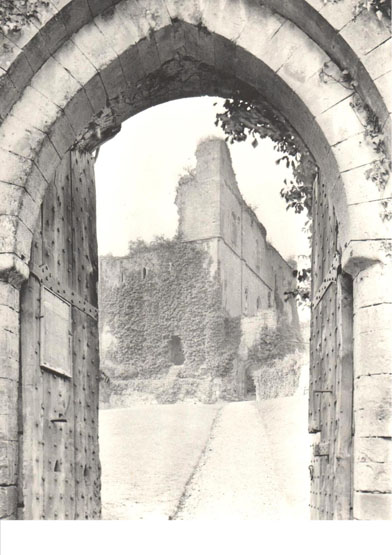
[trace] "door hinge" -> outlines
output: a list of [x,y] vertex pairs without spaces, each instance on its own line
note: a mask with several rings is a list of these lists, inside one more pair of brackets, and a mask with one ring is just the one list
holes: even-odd
[[316,457],[325,457],[323,456],[329,457],[329,442],[321,442],[313,445],[313,455]]

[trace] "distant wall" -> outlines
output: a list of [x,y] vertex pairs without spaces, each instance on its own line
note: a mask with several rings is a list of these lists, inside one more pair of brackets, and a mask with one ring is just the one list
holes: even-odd
[[[101,368],[110,378],[113,401],[117,396],[118,405],[134,390],[146,388],[148,380],[155,380],[159,402],[171,402],[182,398],[188,394],[206,402],[216,401],[217,389],[222,398],[236,398],[233,362],[237,352],[240,339],[240,323],[238,319],[230,318],[222,307],[221,292],[216,276],[211,276],[207,253],[196,244],[174,240],[158,242],[150,246],[140,244],[133,249],[132,257],[126,258],[102,257],[100,263],[100,325],[103,336],[101,356]],[[180,341],[184,359],[183,365],[173,358],[173,337]],[[167,380],[166,388],[160,380]]]

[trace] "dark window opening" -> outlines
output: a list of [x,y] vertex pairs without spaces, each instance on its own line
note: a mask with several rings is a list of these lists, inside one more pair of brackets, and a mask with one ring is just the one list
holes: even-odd
[[268,308],[271,308],[271,293],[269,290],[268,295]]
[[234,212],[232,212],[232,221],[231,238],[232,244],[235,246],[237,246],[237,227],[236,216]]
[[142,274],[143,279],[146,279],[147,273],[147,268],[145,267],[143,267]]
[[245,288],[244,295],[244,312],[247,316],[248,310],[248,290],[249,289]]
[[261,306],[261,301],[260,297],[257,297],[256,306],[257,310],[260,310]]
[[173,335],[169,343],[170,357],[172,364],[177,365],[182,365],[185,361],[181,338],[178,336]]

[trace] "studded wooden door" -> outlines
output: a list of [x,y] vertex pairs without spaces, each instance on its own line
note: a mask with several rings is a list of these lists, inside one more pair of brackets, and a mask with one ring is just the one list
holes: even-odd
[[324,185],[316,183],[314,189],[313,212],[312,285],[312,309],[310,361],[309,414],[309,430],[313,437],[313,457],[309,468],[311,477],[311,519],[350,519],[352,512],[352,408],[353,384],[352,337],[353,309],[352,304],[352,284],[350,276],[342,274],[340,264],[340,255],[338,251],[338,226],[333,209],[329,204]]
[[33,239],[30,267],[30,276],[22,291],[21,300],[21,356],[19,406],[20,461],[19,466],[19,517],[26,519],[83,519],[100,517],[100,473],[98,447],[98,397],[99,375],[97,312],[97,283],[98,273],[95,219],[95,190],[93,160],[90,155],[74,151],[67,154],[58,168],[54,180],[47,190]]

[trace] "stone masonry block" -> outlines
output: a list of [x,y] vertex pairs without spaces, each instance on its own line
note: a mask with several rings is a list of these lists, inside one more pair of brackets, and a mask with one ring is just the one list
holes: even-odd
[[97,73],[85,84],[84,89],[88,98],[93,109],[94,113],[97,113],[105,108],[107,101],[107,94],[100,74]]
[[0,281],[0,304],[8,307],[15,311],[19,311],[19,291],[15,287],[10,284],[6,282]]
[[281,66],[286,63],[293,54],[300,48],[306,48],[308,41],[307,36],[294,24],[287,20],[278,30],[266,44],[262,53],[262,61],[275,71],[278,71]]
[[122,92],[126,90],[128,86],[123,72],[122,67],[118,58],[115,58],[108,67],[107,66],[100,71],[101,78],[102,80],[107,94],[110,99],[118,97]]
[[176,23],[156,31],[155,36],[160,64],[172,59],[175,53],[181,55],[185,55],[186,51],[186,33],[190,27],[193,31],[193,37],[198,31],[198,30],[188,25],[181,23]]
[[[75,44],[83,53],[87,57],[90,62],[98,71],[109,65],[117,56],[106,36],[102,33],[94,23],[90,23],[78,31],[73,37],[73,41]],[[114,34],[116,31],[114,28],[113,30]]]
[[[37,90],[28,85],[24,91],[20,100],[14,106],[11,112],[12,115],[20,121],[19,125],[23,125],[28,128],[31,126],[36,128],[43,132],[47,132],[60,114],[60,108]],[[34,106],[33,110],[30,108]]]
[[0,305],[0,309],[1,323],[3,328],[14,334],[18,337],[19,329],[19,314],[17,310],[15,310],[8,306],[4,305]]
[[144,23],[137,21],[141,18],[141,14],[137,14],[136,19],[132,14],[135,10],[135,5],[133,6],[126,2],[111,8],[97,17],[94,21],[97,27],[106,38],[115,52],[120,55],[130,47],[146,36],[149,30],[148,24],[144,19]]
[[144,72],[147,75],[154,72],[159,68],[161,64],[159,56],[158,51],[157,45],[154,38],[150,39],[146,38],[138,42],[137,46],[139,57],[141,61],[143,66]]
[[24,188],[20,186],[16,186],[8,183],[0,182],[0,196],[2,208],[3,212],[14,216],[18,216],[23,196],[26,192]]
[[369,437],[373,436],[392,437],[392,375],[374,375],[372,376],[362,376],[354,380],[354,415],[355,433],[356,437]]
[[23,259],[29,260],[31,244],[32,233],[19,218],[14,216],[0,215],[0,253],[14,253],[19,255]]
[[354,492],[354,497],[353,504],[354,502],[353,513],[354,519],[365,520],[388,520],[392,519],[392,494],[361,493],[359,492]]
[[88,2],[88,0],[74,0],[71,2],[69,2],[62,8],[60,13],[63,23],[67,30],[69,36],[76,32],[83,26],[87,24],[91,21],[91,16],[92,16]]
[[[95,16],[114,4],[116,0],[87,0],[90,10],[90,11],[94,18]],[[63,1],[65,0],[60,0]]]
[[38,214],[39,206],[34,201],[30,195],[26,193],[25,189],[21,187],[6,183],[0,182],[0,197],[2,200],[3,210],[6,210],[9,215],[15,216],[19,217],[30,230],[34,231],[36,219]]
[[70,34],[63,21],[62,14],[57,12],[55,8],[54,9],[52,5],[52,16],[49,21],[45,26],[41,27],[40,33],[42,34],[47,49],[49,54],[53,55],[66,41],[69,38]]
[[46,41],[43,33],[37,32],[31,39],[28,44],[24,49],[24,52],[29,65],[33,73],[34,74],[43,66],[50,56],[50,53],[47,47]]
[[[366,172],[371,169],[372,165],[368,164],[369,165],[362,166],[346,171],[342,176],[344,183],[344,189],[346,193],[347,204],[356,204],[374,201],[380,199],[380,192],[375,183],[366,177]],[[384,190],[382,196],[387,198],[392,196],[392,179],[390,179]]]
[[[4,485],[14,485],[17,483],[18,471],[18,441],[10,441],[0,440],[0,483]],[[0,428],[1,426],[1,416],[0,418]]]
[[354,475],[354,489],[357,491],[372,491],[384,493],[392,493],[392,477],[391,466],[385,463],[359,462],[355,464]]
[[244,50],[239,48],[236,50],[235,61],[235,73],[236,77],[249,84],[257,89],[262,89],[266,96],[275,89],[274,88],[279,86],[279,82],[277,78],[270,68],[259,62],[255,57],[251,56]]
[[0,345],[1,349],[0,354],[0,378],[17,381],[19,377],[19,337],[7,329],[2,329],[0,333]]
[[18,91],[6,72],[0,68],[0,118],[3,119],[7,116],[12,106],[16,101],[19,95],[19,91]]
[[197,25],[201,23],[202,19],[202,8],[200,0],[163,0],[169,15],[172,20],[181,20],[193,24]]
[[41,202],[43,197],[43,193],[46,187],[46,182],[32,161],[0,148],[0,181],[13,184],[18,186],[25,187],[31,196],[35,199],[37,203]]
[[[390,226],[389,222],[382,219],[382,216],[384,208],[381,201],[376,201],[350,205],[347,209],[350,240],[354,241],[365,240],[376,240],[383,239],[390,236]],[[365,220],[366,222],[366,226],[362,225]]]
[[5,518],[13,514],[16,514],[17,508],[17,486],[0,486],[0,518]]
[[0,129],[0,142],[3,148],[21,156],[27,158],[34,159],[36,153],[40,150],[42,142],[45,136],[41,131],[33,127],[27,129],[23,123],[11,115],[9,115],[3,123]]
[[[210,32],[215,33],[235,43],[241,35],[247,22],[248,17],[252,17],[253,13],[248,13],[241,2],[230,2],[229,7],[226,0],[218,0],[215,2],[208,2],[202,5],[202,12],[203,24],[208,28]],[[252,5],[256,8],[254,4]]]
[[369,52],[385,41],[390,37],[390,33],[387,21],[383,18],[381,21],[371,12],[364,10],[358,17],[347,24],[340,32],[340,34],[347,42],[359,57]]
[[[309,37],[305,37],[300,40],[300,45],[288,59],[279,69],[278,74],[292,89],[300,94],[303,87],[308,80],[322,68],[323,64],[329,60],[327,54],[313,42]],[[321,86],[320,80],[318,81],[311,81],[316,85]],[[317,96],[318,92],[314,91],[314,95]]]
[[355,336],[361,333],[371,332],[369,331],[390,330],[392,327],[392,303],[384,303],[364,307],[359,309],[354,315],[354,332]]
[[[17,398],[13,398],[15,405],[12,407],[8,407],[8,413],[0,414],[0,443],[5,441],[9,441],[16,442],[18,438],[17,406],[18,404]],[[1,378],[0,379],[0,386],[2,381],[6,381]],[[0,392],[0,399],[3,400],[2,395]],[[11,383],[18,383],[16,382],[12,382],[9,380],[6,380]]]
[[354,355],[354,365],[356,378],[357,376],[387,373],[392,374],[392,328],[388,329],[370,331],[358,334],[355,336]]
[[18,437],[17,407],[18,403],[18,382],[7,379],[0,378],[0,416],[1,420],[0,425],[0,440],[12,441],[16,441]]
[[214,66],[215,61],[214,46],[214,38],[212,34],[207,31],[203,26],[202,28],[198,29],[197,41],[198,41],[198,59],[210,66]]
[[93,110],[86,93],[84,89],[80,89],[67,105],[65,109],[65,115],[70,125],[74,131],[75,135],[77,135],[93,120]]
[[319,12],[321,16],[327,20],[329,24],[333,26],[338,31],[342,29],[348,23],[354,19],[353,6],[352,2],[324,2],[323,6]]
[[49,138],[55,149],[61,158],[67,151],[68,151],[76,139],[75,133],[70,124],[65,114],[63,112],[59,118],[58,118],[48,134]]
[[54,55],[55,60],[69,72],[74,78],[78,82],[83,85],[84,84],[95,75],[97,70],[84,54],[71,39],[60,48]]
[[[392,291],[389,286],[392,282],[392,264],[385,264],[381,262],[373,264],[367,268],[363,269],[357,277],[355,284],[354,307],[354,314],[359,314],[359,309],[373,305],[385,303],[392,303]],[[377,251],[375,251],[373,256],[377,257]]]
[[[264,6],[258,6],[257,9],[252,9],[251,13],[247,14],[247,19],[244,27],[240,35],[236,41],[237,44],[255,56],[261,58],[270,40],[273,36],[285,22],[284,19]],[[254,8],[254,4],[252,4],[252,8]]]
[[80,89],[81,87],[80,83],[59,63],[54,58],[50,58],[41,69],[41,70],[37,72],[31,82],[32,87],[39,91],[44,96],[63,109],[66,105]]
[[38,168],[48,183],[50,182],[53,176],[55,170],[61,160],[59,155],[50,141],[48,137],[43,141],[41,150],[39,154],[36,159],[36,164]]
[[392,463],[392,442],[390,438],[384,438],[380,437],[372,438],[357,438],[356,436],[354,447],[354,458],[356,462],[367,463]]
[[0,34],[0,66],[3,70],[7,71],[14,62],[19,55],[21,55],[22,51],[20,47],[19,47],[13,42],[8,38],[1,33]]
[[392,46],[392,39],[390,38],[380,45],[366,54],[362,60],[364,64],[372,79],[375,79],[386,73],[391,70],[391,63],[390,54]]
[[233,74],[235,71],[237,46],[231,41],[222,37],[214,35],[213,39],[214,49],[214,67],[219,71],[229,74]]
[[390,114],[392,111],[392,102],[391,98],[392,82],[392,73],[390,70],[389,72],[379,77],[375,81],[375,83],[380,92],[385,103],[388,111]]
[[335,145],[347,139],[352,136],[359,134],[363,132],[363,124],[359,116],[350,105],[352,101],[352,97],[350,97],[343,100],[318,116],[317,120],[321,127],[330,144]]
[[359,134],[345,140],[332,147],[333,152],[338,163],[341,172],[342,172],[368,164],[379,158],[371,146],[367,142],[364,134]]

